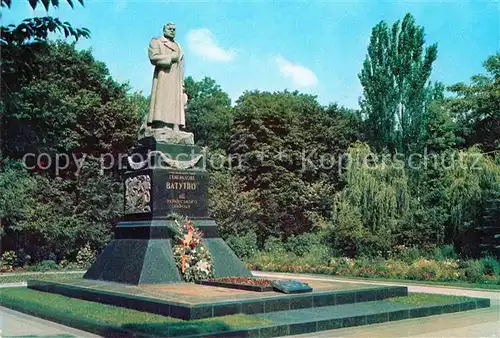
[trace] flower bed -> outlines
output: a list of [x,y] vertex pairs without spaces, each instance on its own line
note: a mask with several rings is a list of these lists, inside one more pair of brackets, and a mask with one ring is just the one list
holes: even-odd
[[212,278],[207,280],[196,282],[203,285],[232,288],[242,290],[260,292],[266,292],[273,291],[272,281],[266,279],[246,277],[224,277],[222,278]]
[[479,260],[436,260],[424,258],[420,258],[412,262],[390,259],[386,260],[376,259],[355,259],[342,257],[331,259],[328,265],[303,265],[269,262],[262,260],[255,259],[253,263],[247,264],[248,269],[253,270],[294,273],[309,273],[352,277],[394,279],[439,282],[462,282],[495,286],[500,285],[500,268],[497,262],[490,258]]

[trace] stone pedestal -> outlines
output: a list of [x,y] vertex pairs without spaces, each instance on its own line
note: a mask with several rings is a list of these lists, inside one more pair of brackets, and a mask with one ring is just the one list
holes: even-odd
[[216,277],[237,276],[251,276],[250,272],[227,245],[219,236],[217,224],[209,217],[207,200],[208,196],[208,173],[205,169],[205,155],[200,147],[189,145],[178,145],[156,143],[153,139],[143,139],[142,144],[125,162],[129,169],[125,174],[124,216],[115,229],[115,236],[83,278],[131,284],[149,284],[181,282],[182,280],[172,256],[174,232],[174,221],[167,216],[174,214],[188,216],[203,233],[203,243],[210,251]]

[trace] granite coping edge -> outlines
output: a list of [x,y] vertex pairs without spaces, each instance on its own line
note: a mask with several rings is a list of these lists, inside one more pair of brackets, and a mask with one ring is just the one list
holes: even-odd
[[[376,288],[299,294],[293,295],[282,295],[270,297],[197,304],[187,304],[112,291],[58,282],[46,281],[28,280],[28,288],[44,292],[53,293],[75,298],[128,308],[140,311],[163,315],[185,320],[196,320],[206,318],[211,318],[242,313],[249,315],[263,313],[269,313],[281,311],[337,305],[359,303],[378,300],[407,295],[407,287],[380,287]],[[329,302],[318,301],[318,297],[322,300],[328,295]],[[339,298],[340,295],[348,295],[344,298]],[[373,289],[380,291],[372,294]],[[368,299],[367,294],[371,295]]]
[[[339,317],[326,320],[312,321],[298,321],[294,323],[279,323],[246,329],[240,329],[211,334],[205,334],[181,336],[185,338],[208,337],[274,337],[318,332],[328,330],[375,324],[380,323],[419,318],[445,314],[462,312],[477,309],[491,307],[489,298],[471,298],[466,300],[441,304],[432,304],[421,306],[417,305],[391,311],[385,311],[357,316]],[[420,310],[422,309],[439,309],[441,313],[435,313],[429,312],[423,316],[419,315],[412,315],[412,310]],[[367,319],[376,316],[387,316],[381,320],[374,321]],[[391,314],[399,314],[404,313],[408,316],[400,316],[391,318]],[[339,321],[340,326],[331,325],[331,328],[323,324],[332,324]],[[445,310],[452,305],[452,311],[445,311]]]
[[[244,299],[193,304],[177,302],[169,300],[148,297],[116,291],[104,290],[81,285],[73,285],[61,282],[37,280],[27,280],[27,284],[28,288],[38,285],[43,284],[55,286],[62,286],[69,289],[78,290],[90,291],[94,293],[108,295],[117,295],[129,299],[145,301],[164,304],[165,305],[173,305],[188,308],[197,308],[211,306],[249,303],[282,300],[290,300],[301,299],[311,297],[351,294],[356,294],[357,292],[378,291],[394,291],[398,290],[401,291],[405,289],[407,293],[407,287],[403,286],[371,286],[371,287],[355,289],[334,291],[335,290],[325,291],[321,291],[297,294],[283,294],[267,297],[261,297],[250,299]],[[394,296],[389,296],[385,298],[396,297]]]

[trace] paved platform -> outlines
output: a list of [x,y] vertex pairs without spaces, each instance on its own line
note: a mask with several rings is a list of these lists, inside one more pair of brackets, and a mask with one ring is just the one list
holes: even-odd
[[407,296],[407,288],[394,286],[365,286],[357,284],[332,282],[310,281],[310,285],[313,289],[311,293],[289,294],[274,291],[262,292],[254,292],[235,289],[194,284],[165,284],[134,286],[102,281],[80,280],[59,282],[28,280],[28,289],[58,294],[71,297],[163,315],[186,320],[192,320],[236,314],[253,314],[337,305],[366,302],[390,298]]
[[[147,284],[137,286],[103,281],[80,279],[57,282],[57,284],[70,286],[88,290],[118,293],[139,297],[150,298],[171,302],[193,305],[232,300],[244,300],[274,297],[289,297],[285,294],[273,291],[269,292],[258,292],[210,286],[205,286],[197,284],[176,283],[166,284]],[[316,281],[308,282],[315,292],[332,291],[345,291],[365,289],[376,289],[376,286],[369,286],[346,282]],[[55,284],[54,282],[46,282],[48,283]]]

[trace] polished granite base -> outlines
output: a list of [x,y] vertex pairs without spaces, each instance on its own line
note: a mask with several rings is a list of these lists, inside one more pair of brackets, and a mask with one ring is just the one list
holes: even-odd
[[100,281],[81,279],[70,282],[28,281],[28,288],[36,290],[60,294],[71,297],[139,310],[187,320],[207,318],[241,313],[248,314],[266,313],[307,308],[314,308],[380,300],[392,297],[401,297],[407,295],[407,288],[395,286],[362,286],[358,284],[323,282],[309,282],[314,291],[309,293],[292,295],[272,291],[268,292],[256,292],[186,283],[156,285],[142,285],[136,286]]
[[314,292],[294,295],[275,292],[256,292],[186,283],[141,285],[137,286],[93,280],[75,279],[74,281],[60,282],[39,281],[33,280],[28,281],[28,288],[101,303],[188,320],[216,317],[241,313],[268,319],[273,324],[234,331],[208,335],[226,337],[272,337],[313,332],[443,314],[476,309],[490,306],[490,300],[477,298],[458,298],[447,303],[431,303],[418,305],[403,301],[408,295],[407,287],[397,286],[375,286],[359,284],[319,281],[308,281]]

